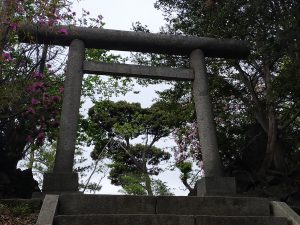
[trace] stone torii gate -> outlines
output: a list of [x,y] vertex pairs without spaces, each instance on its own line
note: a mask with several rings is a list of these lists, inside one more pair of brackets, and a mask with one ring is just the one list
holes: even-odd
[[[52,173],[45,173],[44,178],[43,191],[47,193],[57,193],[78,191],[78,174],[73,172],[73,165],[79,113],[81,90],[83,74],[119,75],[146,78],[171,80],[192,81],[195,106],[204,165],[205,177],[197,182],[197,195],[233,194],[235,190],[235,183],[234,178],[224,177],[217,144],[215,127],[211,100],[209,95],[205,61],[205,57],[228,58],[238,59],[247,57],[250,51],[246,42],[234,40],[221,40],[209,38],[190,36],[179,36],[136,32],[80,27],[49,27],[34,25],[24,25],[19,28],[19,37],[22,42],[65,46],[69,46],[69,53],[68,58],[60,126],[54,169]],[[112,50],[129,51],[178,55],[190,55],[190,69],[157,67],[150,67],[144,66],[85,61],[85,48],[91,48]],[[65,35],[58,31],[63,28],[67,29],[69,34]]]

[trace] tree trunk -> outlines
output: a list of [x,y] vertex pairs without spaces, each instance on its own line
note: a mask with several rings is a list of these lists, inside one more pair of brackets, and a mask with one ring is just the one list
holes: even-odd
[[145,180],[146,190],[149,196],[153,196],[152,188],[151,185],[152,187],[151,182],[152,184],[151,180],[151,179],[148,173],[146,172],[144,173],[145,177]]
[[264,159],[261,166],[259,173],[262,176],[266,175],[267,171],[271,168],[285,173],[286,167],[284,160],[284,150],[281,142],[279,138],[278,137],[278,129],[275,112],[273,105],[272,107],[271,105],[268,114],[268,121],[269,123],[268,128],[269,128],[267,133],[268,137],[267,145]]
[[[147,166],[146,151],[149,151],[152,145],[150,145],[148,146],[147,147],[143,149],[142,155],[143,171],[142,171],[144,174],[145,178],[145,182],[146,190],[149,196],[153,196],[152,187],[151,183],[152,185],[151,179],[148,172]],[[147,137],[148,139],[148,134]],[[147,143],[145,144],[147,145]]]
[[275,107],[273,97],[272,81],[270,69],[268,64],[264,64],[264,75],[266,86],[266,98],[268,114],[268,128],[267,132],[268,138],[266,150],[264,159],[260,168],[259,173],[262,176],[266,175],[266,172],[271,168],[284,172],[285,170],[284,156],[284,152],[282,146],[278,137],[278,128]]
[[262,163],[258,172],[262,176],[264,176],[268,170],[270,168],[281,171],[285,171],[284,156],[284,151],[283,146],[278,136],[279,130],[276,117],[275,104],[273,98],[272,76],[270,70],[269,65],[266,61],[263,68],[263,76],[266,86],[266,96],[267,110],[265,110],[263,106],[259,100],[255,92],[254,87],[246,74],[238,63],[236,63],[235,68],[239,71],[242,80],[251,95],[256,109],[254,113],[255,118],[267,135],[268,139],[264,158]]

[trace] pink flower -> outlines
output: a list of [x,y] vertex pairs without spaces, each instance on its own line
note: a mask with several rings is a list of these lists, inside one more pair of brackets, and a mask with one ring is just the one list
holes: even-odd
[[61,98],[58,96],[52,96],[52,101],[57,102],[59,102]]
[[36,105],[40,103],[40,101],[34,98],[31,99],[31,104],[34,105]]
[[37,139],[44,139],[45,137],[45,133],[44,132],[41,132],[37,135]]
[[63,86],[59,88],[59,92],[62,93],[64,92],[64,87]]
[[26,137],[26,141],[29,142],[33,142],[33,139],[31,135],[29,135]]
[[38,132],[37,139],[36,143],[39,144],[43,144],[43,142],[45,138],[45,133],[44,132],[40,132],[39,134]]
[[31,92],[35,91],[35,89],[34,85],[30,85],[30,87],[29,85],[27,89],[30,93]]
[[12,30],[16,31],[17,27],[17,24],[13,23],[12,22],[9,26]]
[[44,93],[43,96],[43,101],[45,101],[49,99],[49,94],[48,93]]
[[33,72],[33,77],[36,78],[42,78],[43,77],[43,73],[35,72]]
[[8,62],[12,61],[12,58],[10,53],[8,52],[4,52],[3,51],[2,56],[6,62]]
[[57,22],[57,20],[51,19],[48,21],[48,24],[50,27],[56,24]]
[[61,124],[57,121],[51,121],[51,125],[55,128],[60,126],[58,125]]
[[37,82],[33,85],[35,85],[36,89],[43,89],[44,87],[44,82]]
[[29,88],[30,91],[34,91],[43,90],[44,88],[44,83],[42,82],[36,82],[31,86]]
[[61,28],[59,31],[59,33],[64,35],[68,35],[68,30],[65,28]]
[[26,113],[31,114],[35,114],[35,112],[34,108],[30,107],[29,107],[26,112]]

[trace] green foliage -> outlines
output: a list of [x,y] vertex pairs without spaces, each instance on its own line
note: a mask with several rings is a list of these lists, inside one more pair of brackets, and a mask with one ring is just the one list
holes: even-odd
[[[129,103],[124,101],[114,102],[106,100],[104,101],[96,102],[94,106],[89,110],[89,117],[82,121],[83,132],[87,135],[85,137],[90,144],[94,144],[95,147],[92,153],[92,158],[96,159],[99,154],[103,154],[104,147],[107,146],[105,154],[112,162],[109,164],[110,170],[109,178],[113,184],[122,186],[125,192],[132,194],[153,194],[152,187],[154,188],[150,176],[157,175],[161,172],[160,163],[166,161],[170,158],[170,154],[164,150],[154,146],[155,143],[162,138],[167,136],[173,131],[179,120],[175,118],[173,111],[166,108],[164,104],[160,103],[156,103],[148,108],[141,108],[140,103]],[[131,144],[132,141],[139,137],[143,142],[143,144]]]
[[177,114],[176,118],[175,115],[179,110],[175,111],[169,110],[167,106],[161,103],[156,103],[149,108],[143,109],[139,103],[129,103],[124,101],[114,102],[105,99],[104,101],[96,102],[94,106],[89,111],[89,118],[82,120],[82,126],[87,135],[87,139],[89,143],[94,143],[97,149],[101,149],[101,145],[103,147],[110,137],[119,137],[126,142],[128,146],[128,141],[142,135],[146,141],[147,136],[151,135],[156,143],[160,138],[168,136],[181,120],[180,119],[181,114]]
[[1,203],[0,204],[0,213],[2,214],[6,214],[6,213],[8,210],[7,206]]
[[21,204],[16,206],[12,208],[11,207],[11,211],[14,216],[25,216],[30,214],[31,212],[32,214],[32,210],[31,207],[27,204]]
[[[10,33],[4,34],[3,19],[12,27],[17,27],[20,22],[25,22],[33,21],[38,16],[44,16],[50,19],[50,15],[45,16],[47,10],[51,9],[50,5],[44,1],[46,7],[38,8],[42,1],[35,3],[33,1],[17,2],[13,4],[9,4],[12,1],[3,1],[3,4],[9,5],[6,12],[2,12],[0,17],[1,23],[1,33],[0,35],[1,41],[7,41],[1,44],[0,68],[0,93],[3,97],[0,101],[0,128],[1,132],[0,139],[0,171],[6,173],[10,173],[14,171],[17,163],[27,152],[31,145],[35,144],[40,145],[45,132],[46,126],[49,140],[52,140],[51,135],[56,132],[53,126],[56,119],[56,114],[54,108],[59,111],[59,102],[54,102],[50,103],[48,100],[55,96],[59,100],[59,88],[61,85],[61,78],[58,73],[56,76],[46,67],[46,63],[52,64],[52,60],[48,59],[41,63],[43,48],[39,46],[20,45],[18,41],[16,33],[12,28]],[[69,1],[65,1],[65,5],[61,6],[61,0],[52,5],[54,7],[58,6],[57,13],[61,12],[62,8],[67,7]],[[48,97],[47,101],[48,106],[46,114],[42,104],[47,104],[45,93]],[[29,88],[35,85],[39,84],[39,88]],[[35,101],[34,108],[32,106],[33,99]],[[51,51],[54,48],[49,48],[49,56]],[[8,59],[2,56],[8,54]],[[35,76],[40,75],[38,72],[43,73],[43,76]],[[39,140],[36,138],[39,134]]]
[[166,182],[164,182],[160,180],[156,179],[158,180],[153,180],[153,191],[155,196],[170,196],[174,195],[171,191],[171,189],[167,186]]
[[[263,3],[259,1],[205,1],[201,0],[197,1],[180,1],[160,0],[156,2],[156,7],[162,9],[168,16],[171,28],[168,32],[176,31],[191,35],[206,36],[220,38],[235,38],[248,41],[252,47],[252,51],[249,60],[243,62],[242,66],[250,81],[262,106],[267,101],[266,97],[270,97],[277,105],[278,114],[293,113],[293,111],[287,110],[280,105],[290,102],[290,106],[298,103],[299,84],[298,86],[299,69],[297,65],[299,65],[299,55],[295,52],[299,52],[299,47],[296,43],[299,38],[299,26],[297,25],[299,20],[299,2],[294,0],[283,2],[264,1]],[[247,83],[241,74],[234,70],[236,62],[219,60],[209,61],[208,70],[212,75],[220,75],[210,77],[211,89],[217,117],[226,122],[232,121],[232,125],[228,124],[223,127],[240,125],[253,124],[253,114],[256,109],[255,100]],[[272,82],[273,88],[272,92],[265,95],[266,91],[265,82],[263,75],[263,64],[271,63]],[[227,132],[232,135],[232,130]],[[228,107],[234,107],[231,111]],[[237,130],[237,133],[242,131]]]
[[[118,185],[122,185],[123,174],[124,175],[135,173],[141,174],[140,177],[144,177],[141,175],[146,172],[150,175],[158,175],[163,170],[158,166],[162,161],[166,161],[170,158],[170,154],[157,147],[153,146],[150,148],[144,145],[140,144],[136,144],[128,147],[128,152],[124,151],[118,144],[115,148],[111,147],[108,153],[107,152],[109,158],[112,159],[112,163],[108,164],[111,169],[109,177],[111,180],[112,184]],[[147,171],[144,171],[143,164],[147,163],[148,167]]]
[[25,203],[19,202],[16,204],[12,203],[0,203],[0,213],[5,215],[6,214],[11,214],[16,217],[22,217],[27,216],[35,212],[35,206],[29,203]]
[[176,166],[180,171],[181,172],[184,174],[187,174],[191,172],[192,170],[192,163],[190,162],[179,162],[179,164],[178,162]]
[[146,189],[145,188],[144,179],[142,174],[132,174],[128,173],[128,174],[122,176],[120,180],[121,180],[123,190],[121,190],[122,193],[130,195],[147,195]]
[[[212,97],[217,131],[219,148],[224,166],[231,173],[242,170],[250,171],[251,177],[259,183],[265,179],[266,174],[273,176],[272,171],[276,171],[280,174],[288,174],[298,168],[299,163],[294,160],[295,156],[299,157],[299,129],[300,125],[299,114],[300,72],[299,68],[300,58],[299,40],[300,36],[299,18],[300,2],[296,0],[280,1],[254,1],[242,0],[238,1],[232,0],[221,1],[217,0],[190,0],[186,1],[180,0],[156,0],[155,7],[162,10],[168,23],[164,31],[169,33],[244,40],[248,42],[251,49],[251,55],[245,60],[240,60],[207,59],[207,67],[210,85],[210,92]],[[191,89],[189,84],[175,84],[172,88],[160,93],[165,102],[183,102],[187,104],[191,104]],[[193,120],[194,113],[187,121],[187,127]],[[189,134],[188,130],[182,125],[183,134]],[[186,146],[185,151],[194,150],[191,146]],[[179,60],[177,65],[182,65],[182,60]],[[290,184],[295,186],[295,179]],[[156,63],[163,60],[158,60],[150,63]],[[290,179],[283,175],[282,179]],[[185,169],[180,165],[180,169]]]
[[97,102],[94,107],[89,110],[89,115],[92,120],[98,123],[98,128],[106,132],[109,137],[113,135],[122,135],[125,139],[129,138],[133,138],[137,137],[140,133],[139,124],[140,120],[140,114],[142,111],[141,107],[139,103],[129,103],[122,101],[115,103],[111,101],[107,100],[105,101]]
[[[130,195],[146,195],[148,194],[146,190],[145,183],[145,174],[139,174],[130,173],[126,174],[121,177],[122,186],[123,190],[121,190],[122,193]],[[166,183],[158,179],[152,179],[151,183],[152,187],[153,195],[158,196],[170,196],[174,194],[169,190],[171,189],[167,187]]]
[[[89,98],[94,102],[99,101],[97,100],[107,99],[113,96],[124,95],[128,92],[132,90],[133,84],[132,80],[128,78],[116,77],[110,77],[99,75],[87,75],[83,81],[82,96]],[[111,63],[117,63],[124,62],[125,58],[124,60],[120,55],[115,55],[106,50],[96,49],[86,49],[86,60],[102,62]]]
[[[64,74],[66,62],[61,60],[66,54],[65,48],[54,46],[42,45],[20,44],[18,39],[17,32],[20,23],[36,23],[47,24],[50,28],[54,25],[79,24],[83,26],[103,27],[101,17],[95,18],[88,18],[89,13],[83,10],[82,18],[76,20],[75,13],[70,9],[72,1],[64,0],[44,1],[35,1],[30,0],[13,2],[9,0],[2,3],[8,5],[5,11],[1,12],[0,19],[1,24],[0,35],[0,115],[0,172],[7,174],[13,174],[19,160],[26,158],[25,165],[39,173],[51,170],[53,166],[55,151],[50,145],[57,139],[62,99]],[[106,79],[101,76],[92,75],[84,79],[82,94],[85,100],[89,97],[94,100],[100,97],[96,94],[101,94],[106,98],[115,94],[124,94],[131,88],[129,79]],[[96,60],[104,62],[120,62],[122,58],[118,55],[114,55],[105,50],[88,49],[85,57],[90,60]],[[81,166],[80,170],[83,174],[86,168]],[[5,33],[7,27],[9,32]]]
[[84,191],[85,194],[88,190],[89,191],[94,194],[97,192],[98,192],[102,189],[102,185],[99,184],[95,182],[89,182],[87,185],[82,183],[79,183],[79,188],[80,192],[81,190],[85,190]]

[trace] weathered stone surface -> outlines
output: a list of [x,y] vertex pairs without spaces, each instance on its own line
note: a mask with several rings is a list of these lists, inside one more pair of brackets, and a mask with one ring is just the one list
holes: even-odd
[[236,192],[236,188],[235,179],[234,177],[204,177],[197,181],[196,186],[197,196],[224,196],[229,195],[233,196]]
[[83,75],[83,63],[85,56],[85,46],[82,40],[77,40],[73,40],[69,48],[69,51],[66,76],[64,84],[64,92],[62,108],[60,122],[59,135],[55,160],[54,173],[73,173],[73,165],[77,133],[79,114],[81,91]]
[[104,75],[113,75],[144,78],[159,79],[167,80],[190,81],[194,79],[194,74],[192,69],[173,68],[161,67],[154,67],[135,65],[122,64],[110,63],[95,62],[85,61],[84,64],[83,69],[85,73]]
[[52,225],[54,220],[54,217],[56,213],[58,204],[59,196],[57,195],[46,195],[44,199],[42,207],[39,214],[38,219],[36,224],[39,225]]
[[[188,197],[162,196],[158,197],[140,196],[124,196],[102,195],[61,194],[59,201],[59,205],[58,214],[55,218],[55,225],[151,225],[288,225],[288,221],[284,216],[280,217],[275,217],[270,214],[270,204],[267,199],[259,198],[223,197]],[[290,223],[293,225],[300,225],[296,223]]]
[[194,216],[187,216],[165,215],[79,215],[75,216],[59,216],[55,219],[56,225],[114,225],[195,225]]
[[238,217],[237,216],[233,217],[205,216],[197,216],[196,219],[196,225],[288,225],[287,221],[285,218],[277,217]]
[[159,34],[114,30],[85,27],[63,27],[68,30],[68,35],[62,34],[59,31],[61,27],[55,27],[47,28],[46,26],[32,25],[29,24],[18,27],[19,39],[24,42],[29,42],[68,46],[75,39],[80,39],[84,41],[87,48],[95,48],[111,50],[130,51],[169,54],[188,55],[195,49],[202,49],[207,57],[244,58],[248,56],[250,52],[250,48],[246,42],[230,39],[218,40],[218,39],[202,37]]
[[44,176],[43,188],[43,192],[47,193],[51,193],[70,192],[74,192],[78,191],[78,174],[76,173],[45,173]]
[[193,215],[207,215],[230,216],[266,216],[270,215],[269,203],[266,199],[258,198],[248,198],[226,197],[187,197],[161,196],[157,198],[156,213],[161,214],[170,214]]
[[212,109],[212,104],[211,99],[209,94],[208,79],[206,72],[206,68],[204,56],[204,52],[200,49],[196,49],[191,53],[190,58],[190,67],[194,70],[193,93],[194,100],[197,120],[198,126],[198,132],[201,145],[202,158],[203,158],[205,176],[210,177],[221,177],[223,172],[219,154],[218,149],[215,124]]
[[290,225],[300,225],[300,216],[294,211],[285,203],[283,202],[279,202],[273,201],[270,203],[271,207],[271,212],[273,216],[279,216],[287,218],[287,221],[288,219]]
[[60,198],[60,202],[59,213],[63,215],[80,214],[154,214],[155,210],[156,198],[148,196],[135,196],[113,195],[88,195],[66,194],[62,194]]
[[62,194],[60,198],[60,203],[59,214],[66,215],[79,214],[167,214],[190,215],[210,215],[231,216],[235,215],[240,216],[266,216],[270,215],[269,203],[266,199],[258,198],[217,197],[205,197],[161,196],[157,197],[143,196],[131,196],[109,195],[89,195],[67,194]]

